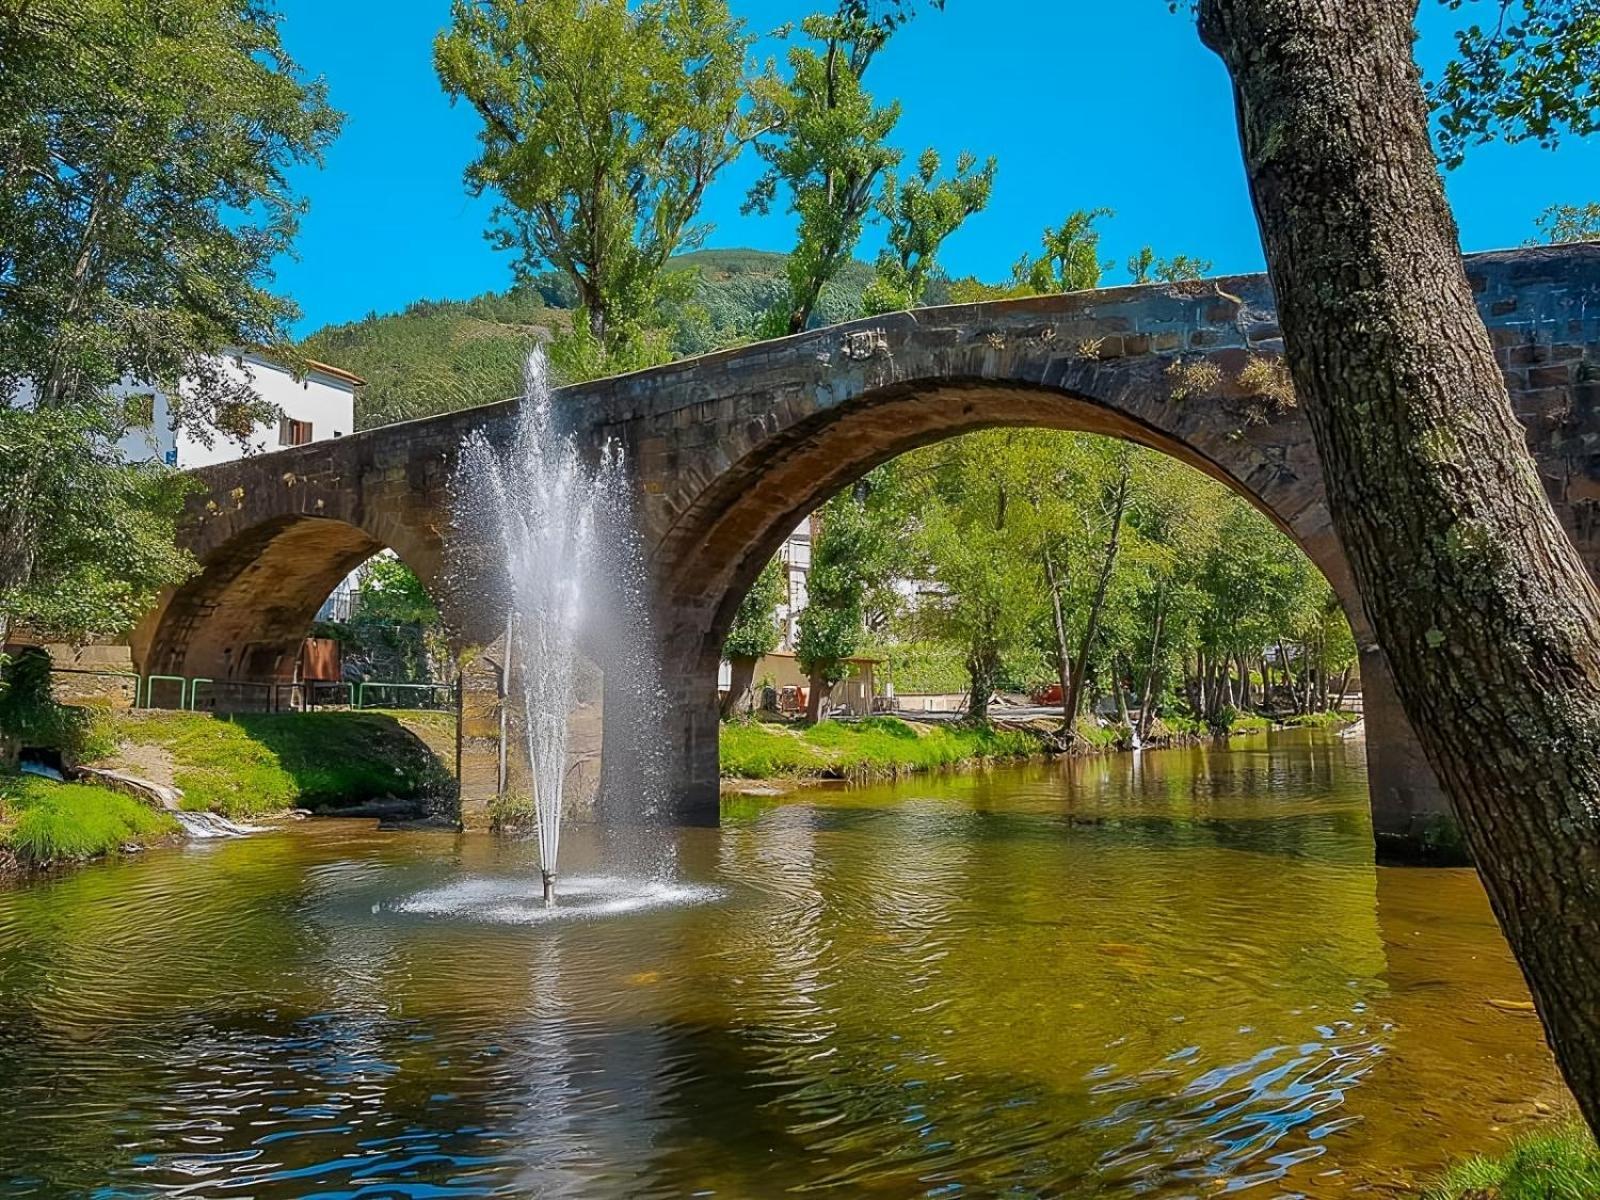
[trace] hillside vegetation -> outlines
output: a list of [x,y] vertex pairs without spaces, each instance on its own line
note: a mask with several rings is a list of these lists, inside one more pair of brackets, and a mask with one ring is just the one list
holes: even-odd
[[[569,283],[552,271],[506,293],[488,293],[469,300],[417,301],[402,311],[320,329],[305,338],[301,347],[310,357],[351,370],[368,381],[357,402],[358,429],[496,402],[520,393],[521,364],[530,346],[559,337],[571,329],[576,302]],[[760,317],[784,296],[785,254],[738,249],[698,251],[674,259],[675,272],[685,276],[680,296],[665,303],[659,316],[672,356],[689,356],[754,340]],[[824,326],[853,318],[862,312],[861,297],[873,275],[870,266],[855,261],[825,290],[813,323]],[[944,292],[930,287],[930,302],[939,302]]]

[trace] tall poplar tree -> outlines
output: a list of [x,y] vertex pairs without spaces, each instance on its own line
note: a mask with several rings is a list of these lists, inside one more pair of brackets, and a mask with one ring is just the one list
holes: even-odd
[[518,276],[526,282],[552,266],[570,280],[586,316],[588,334],[605,354],[616,354],[633,342],[652,317],[671,254],[698,245],[707,230],[695,224],[707,187],[740,153],[755,131],[748,109],[747,55],[752,38],[719,0],[465,0],[453,0],[451,28],[436,39],[434,55],[438,77],[451,98],[469,103],[481,119],[480,154],[465,173],[470,190],[499,196],[490,241],[515,254]]

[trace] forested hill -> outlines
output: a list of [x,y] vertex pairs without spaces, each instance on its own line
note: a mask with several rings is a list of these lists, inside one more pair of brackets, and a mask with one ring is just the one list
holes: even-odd
[[[497,401],[518,393],[522,361],[530,344],[559,336],[571,328],[575,299],[570,283],[551,271],[525,287],[462,301],[417,301],[401,312],[320,328],[301,343],[307,356],[351,370],[368,381],[358,402],[357,425],[361,428]],[[753,339],[760,316],[783,296],[785,255],[752,250],[706,250],[674,258],[675,270],[695,273],[686,298],[668,303],[661,315],[675,355],[691,355]],[[815,323],[828,324],[860,315],[862,293],[873,274],[867,264],[853,263],[824,292]]]

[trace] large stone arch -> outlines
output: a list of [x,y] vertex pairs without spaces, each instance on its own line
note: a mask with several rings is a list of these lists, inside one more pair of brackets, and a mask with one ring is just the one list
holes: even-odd
[[[1328,579],[1356,630],[1366,688],[1384,728],[1371,740],[1376,821],[1384,840],[1408,840],[1441,802],[1438,789],[1399,710],[1325,506],[1320,469],[1303,413],[1260,391],[1249,363],[1271,364],[1278,351],[1276,327],[1250,309],[1253,280],[1232,280],[1200,289],[1175,287],[1153,297],[1149,288],[895,316],[812,335],[789,361],[813,376],[797,395],[769,405],[788,420],[742,422],[721,416],[726,435],[711,446],[716,469],[697,485],[701,472],[680,461],[662,475],[689,486],[663,495],[656,511],[669,514],[656,536],[654,566],[659,626],[673,695],[669,740],[679,749],[678,784],[687,811],[711,815],[716,804],[718,723],[713,700],[719,646],[742,595],[794,525],[824,500],[877,465],[916,447],[976,430],[1000,427],[1039,427],[1116,436],[1155,449],[1226,484],[1249,500],[1295,540]],[[1227,335],[1205,319],[1214,289],[1229,292],[1231,309],[1248,314]],[[1121,313],[1095,311],[1096,305],[1124,305],[1134,296],[1144,320],[1166,328],[1142,331]]]

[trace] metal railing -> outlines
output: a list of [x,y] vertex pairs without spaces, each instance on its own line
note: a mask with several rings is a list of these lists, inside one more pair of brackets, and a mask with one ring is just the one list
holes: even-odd
[[[389,681],[280,681],[226,680],[155,673],[147,675],[124,671],[53,667],[52,673],[128,681],[134,709],[168,708],[178,711],[238,711],[242,703],[249,712],[311,711],[321,707],[346,707],[357,710],[381,707],[386,696],[391,706],[447,710],[455,706],[457,684]],[[157,705],[158,692],[163,699],[175,688],[177,705]],[[396,705],[397,694],[416,697],[417,703]]]

